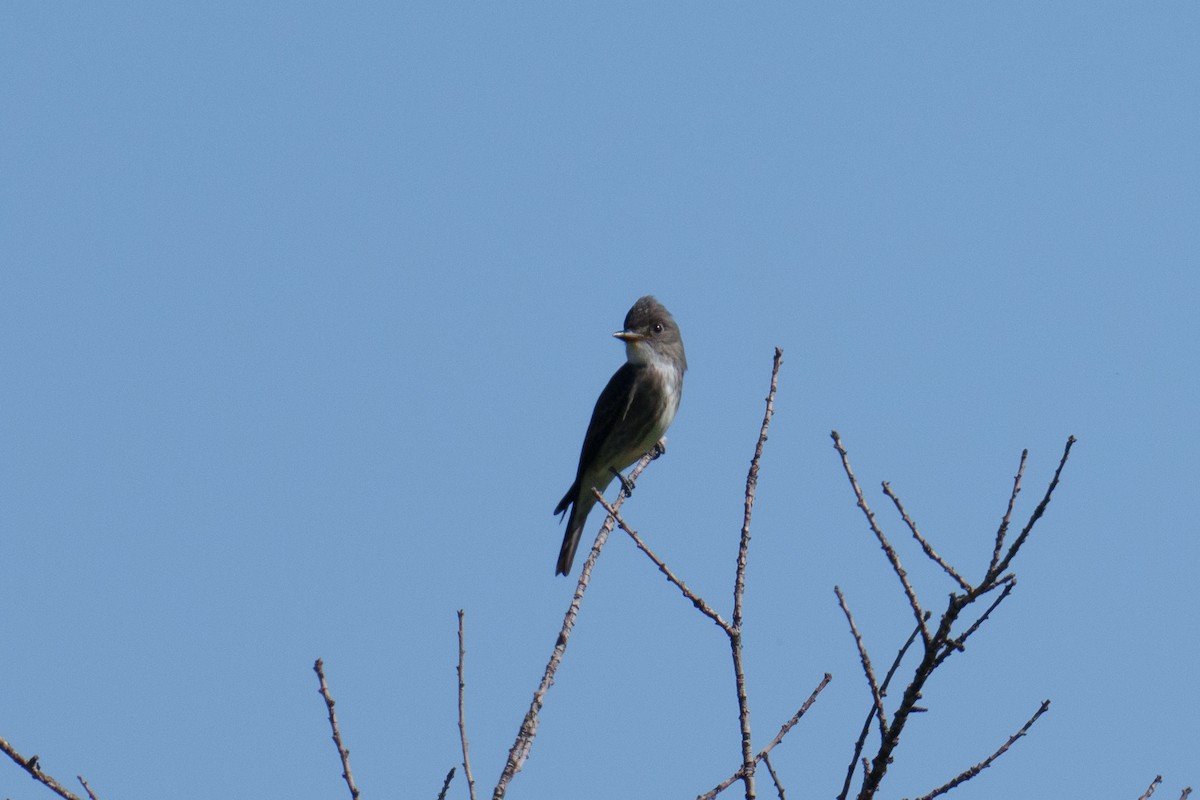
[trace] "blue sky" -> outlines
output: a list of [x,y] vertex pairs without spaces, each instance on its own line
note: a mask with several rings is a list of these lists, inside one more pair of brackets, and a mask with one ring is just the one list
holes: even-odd
[[[1022,447],[1032,453],[1017,517],[1027,517],[1072,433],[1080,439],[1052,507],[1016,564],[1019,587],[969,649],[938,674],[884,784],[887,796],[919,796],[993,751],[1048,697],[1052,709],[1000,762],[954,794],[960,798],[1095,796],[1136,798],[1159,772],[1168,798],[1200,779],[1195,748],[1198,526],[1200,225],[1200,12],[1194,4],[658,5],[180,4],[126,3],[10,6],[0,29],[0,534],[3,595],[0,734],[63,780],[82,773],[101,797],[329,797],[344,791],[310,665],[323,657],[364,795],[434,796],[457,755],[455,610],[467,610],[469,719],[475,779],[490,791],[552,645],[574,583],[552,576],[562,529],[550,512],[570,482],[592,402],[623,355],[610,336],[635,298],[654,292],[680,321],[691,366],[667,456],[647,470],[624,515],[692,586],[728,616],[742,492],[776,345],[785,349],[774,424],[761,470],[744,626],[755,739],[764,745],[828,670],[833,683],[774,757],[790,794],[833,797],[869,698],[832,586],[841,585],[878,662],[907,636],[910,613],[855,504],[827,435],[840,431],[861,482],[931,608],[952,588],[920,555],[878,489],[888,479],[938,550],[971,575],[984,569]],[[736,768],[739,739],[726,643],[622,537],[612,539],[602,560],[514,797],[695,797]],[[47,796],[13,765],[0,763],[0,795]]]

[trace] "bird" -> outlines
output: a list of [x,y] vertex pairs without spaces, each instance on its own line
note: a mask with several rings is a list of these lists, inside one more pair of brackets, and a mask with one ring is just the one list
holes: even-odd
[[680,402],[687,363],[680,330],[669,311],[651,295],[638,298],[626,315],[623,328],[612,335],[625,344],[626,361],[611,377],[595,404],[582,446],[575,479],[555,509],[554,514],[569,514],[555,575],[570,573],[583,528],[596,500],[591,487],[603,492],[616,476],[626,491],[632,487],[620,472],[656,447],[675,418]]

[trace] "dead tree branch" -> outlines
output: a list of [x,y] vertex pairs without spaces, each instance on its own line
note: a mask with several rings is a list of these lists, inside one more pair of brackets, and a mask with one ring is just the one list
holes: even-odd
[[1018,470],[1014,478],[1013,486],[1009,497],[1005,513],[1002,519],[996,535],[992,558],[989,563],[988,572],[994,571],[1000,559],[1007,532],[1009,528],[1016,499],[1021,490],[1021,484],[1028,457],[1028,449],[1023,449],[1021,456]]
[[778,796],[780,800],[786,800],[786,793],[776,772],[770,760],[769,755],[764,755],[762,761],[768,772],[777,791]]
[[0,738],[0,749],[29,774],[35,780],[41,783],[66,800],[81,800],[78,796],[65,789],[57,780],[43,771],[40,766],[40,758],[36,754],[27,758],[21,755],[7,740]]
[[470,765],[469,750],[465,718],[465,689],[464,666],[465,656],[464,633],[464,610],[460,609],[457,613],[458,621],[458,659],[457,666],[458,688],[458,720],[464,771],[468,785],[470,800],[476,800],[475,784]]
[[[826,673],[822,680],[798,710],[781,728],[774,739],[756,756],[756,760],[763,760],[783,739],[791,729],[795,726],[816,700],[818,696],[827,686],[832,679],[830,674]],[[711,800],[742,778],[742,770],[740,766],[734,773],[715,787],[702,795],[698,796],[697,800]]]
[[77,778],[85,790],[90,800],[98,800],[97,796],[93,792],[85,779],[81,776],[77,775]]
[[1035,722],[1049,709],[1051,700],[1047,699],[1042,702],[1039,708],[1024,725],[990,756],[977,764],[964,771],[950,781],[917,800],[929,800],[947,792],[956,786],[974,777],[988,767],[998,758],[1006,752],[1016,741],[1024,736]]
[[889,482],[883,481],[882,486],[884,492],[893,502],[897,510],[915,538],[929,558],[941,567],[966,592],[972,592],[972,586],[959,575],[955,569],[937,554],[929,543],[920,533],[915,523],[909,516],[899,498],[892,490]]
[[[848,765],[843,787],[837,798],[844,800],[848,795],[853,778],[870,731],[871,722],[876,713],[876,708],[872,704],[865,719]],[[881,697],[886,697],[891,681],[908,651],[916,640],[920,633],[920,628],[914,628],[904,645],[900,648],[879,688]],[[930,612],[926,612],[927,620]],[[864,766],[867,760],[863,759]]]
[[925,625],[925,615],[912,586],[895,550],[877,523],[875,516],[866,501],[848,460],[847,452],[843,447],[838,432],[834,430],[831,434],[836,449],[841,457],[843,468],[848,478],[856,497],[858,506],[864,513],[871,529],[892,566],[902,585],[927,648],[931,642],[929,631]]
[[437,797],[437,800],[445,800],[450,785],[455,773],[455,768],[451,767],[444,780],[443,785]]
[[[594,490],[598,502],[602,504],[612,520],[633,539],[637,547],[650,558],[659,570],[701,613],[712,621],[725,633],[730,645],[738,704],[738,720],[741,739],[741,765],[728,784],[718,786],[709,795],[714,795],[739,779],[744,783],[746,800],[753,800],[756,796],[754,773],[757,764],[770,748],[756,756],[753,749],[743,653],[742,632],[746,568],[748,557],[752,515],[761,460],[774,411],[774,401],[777,391],[779,370],[782,363],[782,349],[775,348],[770,384],[759,434],[746,479],[743,514],[735,572],[732,622],[728,622],[672,572],[636,532],[619,515],[616,504],[610,505]],[[790,724],[780,733],[780,739],[790,728]]]
[[[547,693],[562,660],[597,559],[614,526],[614,518],[610,514],[605,520],[598,533],[590,553],[583,566],[578,583],[544,672],[508,756],[500,778],[493,792],[493,800],[500,800],[505,796],[508,786],[527,760],[538,728],[540,711]],[[643,456],[634,467],[629,476],[630,482],[636,480],[657,454],[652,452]],[[627,496],[622,491],[610,508],[615,511],[620,508]]]
[[702,598],[696,594],[671,571],[664,561],[653,552],[636,531],[625,522],[616,509],[605,500],[602,494],[593,488],[597,501],[615,521],[617,525],[631,537],[638,548],[650,558],[671,584],[676,586],[695,608],[710,619],[728,635],[733,636],[733,628]]
[[[1006,512],[996,536],[992,558],[981,582],[973,587],[949,564],[940,558],[921,534],[888,483],[883,482],[883,492],[889,497],[927,556],[941,567],[955,582],[962,593],[951,593],[935,631],[929,632],[920,603],[895,551],[880,528],[861,491],[838,433],[830,434],[859,506],[866,516],[870,527],[903,587],[911,608],[916,615],[924,646],[910,681],[889,722],[884,719],[883,699],[887,691],[877,684],[861,638],[851,619],[851,631],[859,648],[865,674],[872,688],[873,707],[855,750],[840,799],[848,797],[855,765],[861,752],[872,714],[879,718],[880,744],[873,758],[864,760],[864,775],[858,798],[864,800],[874,797],[890,764],[909,715],[926,710],[918,704],[925,686],[938,666],[952,653],[962,651],[966,640],[988,619],[994,609],[1010,595],[1017,579],[1006,571],[1048,506],[1076,439],[1069,437],[1058,465],[1043,497],[1020,534],[1005,551],[1004,542],[1027,458],[1027,452],[1023,453]],[[1048,707],[1048,701],[1013,738],[990,758],[963,773],[935,795],[973,777],[1011,746]],[[997,588],[1002,590],[986,610],[961,634],[954,636],[955,626],[966,609]],[[843,597],[838,590],[839,601],[850,620]],[[907,648],[906,644],[897,657],[897,666]]]
[[335,701],[330,694],[323,669],[323,661],[319,657],[314,664],[314,669],[319,679],[319,691],[327,706],[328,716],[332,731],[332,737],[337,749],[343,768],[343,777],[350,791],[352,800],[358,800],[360,792],[355,784],[349,762],[349,751],[343,744],[335,711]]
[[1066,464],[1073,446],[1077,441],[1074,436],[1069,436],[1059,463],[1042,499],[1037,506],[1023,529],[1011,546],[1005,556],[988,571],[985,584],[992,582],[1002,573],[1004,573],[1027,539],[1037,521],[1041,519],[1059,482],[1061,474]]
[[881,737],[886,736],[888,727],[882,692],[875,675],[868,652],[850,611],[840,587],[835,586],[835,593],[846,618],[858,650],[863,671],[867,679],[874,706],[874,715],[878,721]]

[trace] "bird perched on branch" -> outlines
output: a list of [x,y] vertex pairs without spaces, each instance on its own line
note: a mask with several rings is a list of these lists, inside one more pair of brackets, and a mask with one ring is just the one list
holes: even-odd
[[631,488],[620,472],[655,447],[674,419],[680,402],[684,374],[687,364],[680,330],[670,313],[654,297],[647,295],[637,300],[626,316],[623,329],[612,335],[625,343],[626,361],[611,378],[596,402],[582,447],[575,480],[553,512],[560,515],[571,508],[555,574],[565,575],[570,572],[583,527],[596,501],[591,487],[604,491],[614,478],[619,478],[627,491]]

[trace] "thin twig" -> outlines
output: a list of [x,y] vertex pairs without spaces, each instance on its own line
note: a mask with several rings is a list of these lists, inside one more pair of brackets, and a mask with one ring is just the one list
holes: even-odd
[[[875,708],[873,704],[863,723],[861,731],[848,766],[842,790],[838,796],[837,800],[845,800],[848,795],[857,765],[870,730],[870,724],[875,715]],[[891,681],[908,651],[920,633],[920,628],[915,627],[904,644],[899,650],[879,688],[881,696],[886,696]]]
[[468,742],[465,719],[465,690],[464,667],[465,656],[464,633],[464,610],[460,609],[457,613],[458,621],[458,659],[457,666],[458,688],[458,718],[464,771],[469,789],[470,800],[476,800],[475,784],[470,766]]
[[[595,564],[615,524],[614,518],[609,514],[601,527],[583,567],[572,599],[565,614],[563,623],[540,682],[534,693],[530,707],[522,722],[515,740],[510,750],[500,778],[493,792],[493,800],[501,800],[505,795],[509,784],[528,758],[538,728],[540,711],[558,668],[562,660]],[[655,453],[647,453],[636,464],[628,477],[630,481],[635,481],[655,457]],[[622,491],[611,507],[614,511],[619,509],[623,503],[626,495]]]
[[834,430],[831,434],[835,447],[841,458],[842,464],[856,497],[858,506],[866,517],[870,527],[880,544],[900,581],[913,612],[924,642],[927,648],[931,645],[930,634],[925,624],[923,611],[896,552],[878,525],[873,514],[866,501],[849,463],[847,453],[841,442],[838,432]]
[[764,755],[762,759],[763,763],[766,767],[771,778],[776,788],[779,800],[786,800],[786,793],[776,772],[770,760],[769,755]]
[[694,607],[720,627],[728,635],[733,636],[733,628],[717,612],[680,580],[646,544],[637,532],[627,525],[617,510],[608,504],[600,492],[593,488],[593,492],[597,498],[597,502],[604,508],[607,513],[615,519],[617,525],[631,537],[638,548],[649,557],[667,579],[680,590],[685,597],[692,603]]
[[1192,787],[1185,787],[1181,793],[1180,800],[1185,800],[1189,797],[1192,792]]
[[738,703],[743,765],[743,780],[746,800],[754,800],[756,793],[754,775],[756,763],[753,748],[748,697],[746,689],[742,642],[742,626],[746,568],[750,538],[750,528],[760,463],[774,409],[778,373],[782,362],[783,349],[775,347],[769,392],[765,400],[765,408],[759,436],[747,475],[744,503],[744,515],[737,560],[734,589],[732,623],[733,635],[729,636],[735,676],[735,684]]
[[849,625],[851,632],[856,643],[864,673],[867,678],[872,697],[876,717],[879,724],[881,738],[886,738],[888,726],[881,691],[876,679],[868,652],[852,616],[840,587],[835,586],[835,593]]
[[[821,681],[795,714],[781,728],[776,737],[757,755],[756,760],[763,760],[783,739],[813,704],[823,689],[828,685],[833,677],[827,672]],[[706,793],[698,796],[697,800],[711,800],[742,778],[742,767],[739,767],[731,776]]]
[[[1042,500],[1019,536],[1009,547],[1005,556],[992,566],[979,586],[963,595],[952,593],[935,632],[930,633],[919,603],[895,552],[878,526],[866,502],[850,467],[848,457],[837,432],[833,431],[831,435],[859,505],[901,582],[917,620],[925,645],[924,652],[900,701],[893,712],[891,721],[868,768],[864,757],[864,778],[857,797],[863,800],[874,797],[888,769],[910,715],[926,710],[918,705],[924,688],[934,671],[954,649],[961,648],[963,639],[975,631],[999,603],[1007,596],[1004,592],[958,641],[952,640],[951,633],[962,611],[989,591],[1004,583],[1012,584],[1012,576],[1004,575],[1034,526],[1042,516],[1059,481],[1075,439],[1069,436],[1060,462]],[[843,793],[849,790],[848,781]]]
[[1076,443],[1076,439],[1073,435],[1068,437],[1061,459],[1042,499],[1034,511],[1029,520],[1002,560],[989,572],[989,577],[993,577],[1007,571],[1009,565],[1028,537],[1035,524],[1043,515],[1059,482],[1061,474],[1069,457],[1072,447]]
[[784,723],[780,730],[772,740],[759,754],[760,758],[767,755],[777,746],[815,702],[819,694],[825,689],[832,679],[831,673],[825,673],[823,678],[794,715],[788,721]]
[[949,782],[917,800],[930,800],[971,779],[987,768],[998,758],[1002,755],[1019,739],[1024,737],[1033,724],[1047,711],[1050,705],[1050,699],[1042,702],[1039,708],[1026,723],[997,750],[987,758],[961,773]]
[[437,797],[437,800],[445,800],[446,795],[455,773],[455,767],[451,767],[444,780],[443,786]]
[[319,679],[319,690],[327,706],[329,720],[332,731],[332,737],[338,751],[343,768],[343,776],[348,786],[352,800],[357,800],[361,794],[355,784],[349,762],[349,751],[343,744],[335,711],[335,701],[330,694],[323,669],[323,661],[319,657],[314,664],[314,669]]
[[928,557],[940,566],[951,578],[955,580],[964,591],[971,592],[972,588],[970,584],[960,576],[956,570],[934,551],[932,547],[919,531],[915,523],[909,516],[898,497],[892,490],[889,482],[883,481],[882,486],[884,492],[893,502],[905,523]]
[[741,627],[745,582],[745,571],[750,535],[750,527],[760,463],[774,409],[774,400],[777,389],[777,379],[782,360],[782,350],[776,346],[768,396],[765,399],[766,407],[755,451],[747,474],[744,504],[744,515],[739,546],[734,592],[733,628],[739,631]]
[[937,661],[938,665],[954,652],[963,650],[967,639],[978,630],[985,621],[989,618],[991,613],[1011,594],[1016,584],[1016,577],[1011,575],[1001,584],[1003,588],[996,598],[974,623],[958,637],[947,640],[947,646],[939,656]]
[[1153,794],[1156,789],[1161,783],[1163,779],[1161,775],[1156,775],[1148,787],[1146,791],[1138,800],[1148,800]]
[[77,778],[85,790],[90,800],[98,800],[97,796],[93,792],[85,779],[81,776],[77,774]]
[[[886,697],[888,692],[888,688],[899,666],[907,652],[916,639],[920,630],[915,628],[905,643],[899,650],[896,657],[885,676],[884,680],[880,685],[880,692],[881,696]],[[926,619],[930,617],[930,612],[926,612]]]
[[893,759],[893,752],[899,743],[910,714],[926,711],[918,705],[926,683],[936,669],[938,652],[944,647],[955,622],[965,605],[971,601],[953,593],[949,596],[947,609],[943,614],[928,646],[924,648],[921,659],[914,669],[912,678],[903,693],[901,700],[893,712],[892,721],[865,773],[858,797],[862,800],[874,797]]
[[916,665],[911,679],[893,713],[891,723],[865,773],[858,797],[863,800],[874,797],[893,759],[893,754],[900,741],[904,729],[911,714],[925,711],[918,704],[926,684],[938,665],[938,655],[948,640],[954,624],[964,607],[971,602],[970,597],[951,593],[946,608],[928,646],[923,649],[921,661]]
[[999,561],[1008,529],[1011,521],[1011,517],[1017,497],[1021,490],[1021,483],[1028,456],[1028,449],[1023,449],[1018,469],[1014,478],[1013,487],[1009,497],[1006,510],[996,535],[993,553],[988,568],[988,575],[994,574],[995,568]]
[[4,739],[0,737],[0,749],[6,754],[19,766],[29,773],[31,777],[44,785],[66,800],[81,800],[78,796],[70,792],[51,776],[43,772],[39,764],[39,756],[35,754],[27,759],[19,754],[12,745]]

